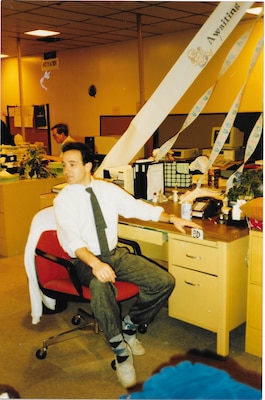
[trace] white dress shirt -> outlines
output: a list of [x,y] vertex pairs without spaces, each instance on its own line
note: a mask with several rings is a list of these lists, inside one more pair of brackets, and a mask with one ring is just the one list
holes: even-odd
[[75,141],[69,134],[65,139],[59,146],[59,154],[61,158],[63,155],[62,149],[65,144],[71,142],[75,142]]
[[[90,200],[90,195],[84,186],[79,184],[70,184],[65,187],[57,196],[54,201],[54,209],[56,218],[58,238],[65,251],[72,257],[76,257],[75,252],[77,249],[85,247],[96,255],[100,255],[100,248],[95,225],[93,212]],[[92,179],[90,186],[93,190],[99,202],[107,226],[106,232],[109,248],[111,251],[117,246],[118,226],[118,217],[120,215],[126,218],[137,218],[143,220],[159,221],[160,214],[165,210],[159,206],[154,206],[142,200],[137,200],[120,187],[112,183],[102,180]]]

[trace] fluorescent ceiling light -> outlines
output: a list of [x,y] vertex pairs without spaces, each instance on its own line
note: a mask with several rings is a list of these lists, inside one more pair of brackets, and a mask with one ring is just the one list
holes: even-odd
[[52,36],[60,34],[60,32],[44,30],[34,30],[32,31],[24,32],[24,34],[35,36],[41,37],[45,37]]
[[5,54],[1,54],[0,57],[1,58],[7,58],[9,56]]
[[254,7],[249,9],[246,11],[246,12],[250,14],[257,15],[258,15],[262,12],[263,8],[264,7]]

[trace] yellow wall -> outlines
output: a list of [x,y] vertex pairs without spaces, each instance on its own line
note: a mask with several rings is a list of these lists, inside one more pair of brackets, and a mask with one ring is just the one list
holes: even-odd
[[[56,52],[59,59],[59,70],[51,72],[50,80],[45,80],[47,91],[40,87],[40,80],[43,75],[41,68],[41,57],[23,57],[22,61],[24,105],[41,104],[49,103],[51,124],[62,121],[68,123],[72,136],[77,137],[99,135],[99,115],[123,115],[136,113],[139,100],[138,62],[137,40],[80,50]],[[196,33],[194,30],[153,38],[145,39],[143,43],[144,53],[145,98],[148,99],[177,60]],[[228,112],[233,101],[247,74],[249,63],[256,44],[263,32],[263,21],[257,23],[249,41],[234,64],[218,83],[212,97],[203,112]],[[188,113],[196,101],[217,78],[219,69],[227,53],[238,38],[252,25],[248,23],[240,23],[180,101],[170,113]],[[263,52],[257,62],[249,79],[239,111],[244,112],[261,111],[263,106]],[[1,113],[6,113],[6,105],[19,105],[18,74],[17,59],[4,59],[2,63],[2,98]],[[88,93],[88,88],[93,83],[97,88],[96,98],[90,97]]]

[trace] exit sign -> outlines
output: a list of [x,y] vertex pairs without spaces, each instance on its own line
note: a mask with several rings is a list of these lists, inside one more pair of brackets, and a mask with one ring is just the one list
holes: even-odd
[[59,60],[58,58],[55,58],[51,59],[46,59],[42,60],[41,69],[42,71],[46,71],[55,70],[59,69]]

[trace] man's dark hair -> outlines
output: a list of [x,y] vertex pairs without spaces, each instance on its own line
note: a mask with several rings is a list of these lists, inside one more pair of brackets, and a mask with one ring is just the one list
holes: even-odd
[[68,131],[69,133],[68,126],[68,125],[63,123],[59,123],[55,125],[51,128],[51,130],[56,129],[57,129],[57,133],[60,134],[64,133],[66,137],[67,135],[68,137]]
[[62,151],[64,153],[67,151],[72,150],[76,150],[81,152],[81,153],[83,164],[90,162],[93,164],[94,160],[94,156],[95,155],[91,154],[90,148],[85,144],[81,142],[68,142],[63,146]]

